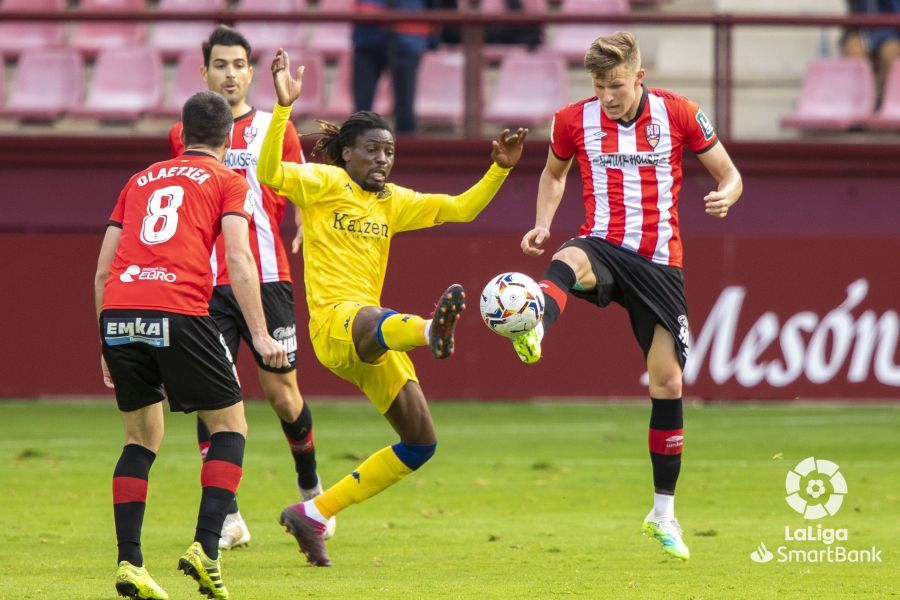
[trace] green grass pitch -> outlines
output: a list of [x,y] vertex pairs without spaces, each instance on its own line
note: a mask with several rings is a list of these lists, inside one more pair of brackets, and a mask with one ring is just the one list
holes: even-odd
[[[225,554],[224,577],[234,599],[328,598],[655,598],[880,598],[900,595],[900,423],[897,406],[687,406],[686,445],[676,509],[693,556],[686,564],[664,556],[656,543],[640,535],[640,523],[650,506],[650,471],[646,442],[649,408],[645,405],[440,403],[432,406],[441,444],[433,461],[383,494],[339,514],[337,535],[329,544],[333,569],[307,567],[294,542],[275,522],[280,509],[297,498],[291,461],[273,412],[261,403],[247,405],[250,432],[239,498],[253,536],[250,547]],[[111,474],[121,447],[121,424],[113,403],[0,402],[0,598],[12,600],[47,598],[114,599],[115,543],[111,504]],[[145,564],[173,599],[200,598],[192,581],[175,569],[178,558],[192,539],[200,490],[193,417],[167,414],[167,438],[152,471],[144,532]],[[313,403],[320,473],[327,484],[348,473],[365,455],[396,440],[385,421],[366,403]],[[786,472],[810,455],[838,463],[849,490],[837,515],[806,523],[784,500]],[[784,542],[785,530],[809,525],[848,530],[847,548],[880,548],[881,563],[753,563],[749,554],[762,542],[769,548],[825,549],[823,542]]]

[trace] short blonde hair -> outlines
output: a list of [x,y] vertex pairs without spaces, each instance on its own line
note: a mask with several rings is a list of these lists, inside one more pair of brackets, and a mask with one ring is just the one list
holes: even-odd
[[636,38],[631,32],[619,31],[610,35],[597,38],[591,45],[584,58],[584,65],[587,71],[593,75],[601,78],[606,76],[616,68],[623,65],[636,72],[641,67],[641,59],[639,46]]

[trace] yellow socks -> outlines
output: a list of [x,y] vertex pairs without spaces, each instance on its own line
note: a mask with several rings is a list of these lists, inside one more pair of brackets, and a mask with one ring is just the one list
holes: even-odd
[[408,475],[413,471],[398,458],[392,447],[388,446],[376,452],[363,462],[352,474],[347,476],[320,495],[314,498],[315,505],[326,520],[341,510],[352,504],[360,502],[377,494]]
[[395,313],[390,313],[381,318],[377,331],[378,342],[384,347],[391,350],[406,352],[420,346],[429,344],[425,333],[427,320],[415,315]]

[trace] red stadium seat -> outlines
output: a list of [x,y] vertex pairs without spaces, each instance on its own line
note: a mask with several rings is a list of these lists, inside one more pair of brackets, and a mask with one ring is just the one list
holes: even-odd
[[[619,30],[627,29],[626,24],[612,24],[592,23],[590,24],[558,24],[548,26],[545,48],[561,54],[570,63],[582,63],[586,52],[592,43],[597,37],[609,34]],[[627,14],[630,9],[629,0],[563,0],[560,11],[564,13],[576,13],[600,15],[610,14],[614,15]]]
[[438,51],[426,53],[422,58],[418,73],[415,106],[416,117],[422,123],[458,125],[463,122],[465,110],[465,85],[464,81],[465,59],[461,52]]
[[264,44],[266,48],[289,47],[303,46],[308,35],[308,29],[304,24],[296,21],[278,20],[279,15],[303,13],[306,9],[305,2],[301,0],[242,0],[237,7],[238,13],[245,12],[273,13],[274,20],[270,22],[244,22],[238,21],[235,26],[248,40],[253,48],[255,57],[261,56],[256,47]]
[[[200,22],[194,21],[182,23],[167,21],[156,23],[150,35],[148,43],[152,47],[161,51],[165,58],[175,58],[187,50],[198,50],[209,35],[215,26],[215,22]],[[225,9],[225,0],[161,0],[158,8],[163,11],[174,12],[205,12],[216,13]]]
[[[350,55],[345,55],[338,58],[330,95],[320,111],[322,118],[341,121],[347,118],[356,110],[352,87],[352,61]],[[383,73],[378,82],[372,109],[382,115],[389,116],[393,111],[393,97],[391,79],[389,73]],[[316,116],[309,114],[310,118]]]
[[19,58],[15,81],[6,104],[1,113],[6,115],[32,119],[54,119],[69,111],[77,108],[82,99],[84,80],[84,70],[80,56],[76,51],[64,48],[30,50],[24,51]]
[[95,117],[104,120],[135,120],[143,114],[158,108],[162,99],[162,83],[163,79],[162,60],[157,49],[142,47],[131,49],[117,49],[103,50],[98,54],[94,70],[93,80],[84,105],[75,112],[81,116]]
[[180,118],[181,110],[184,103],[194,93],[207,89],[200,76],[200,69],[203,65],[203,57],[200,49],[185,52],[178,58],[173,79],[170,83],[169,89],[161,106],[157,109],[152,111],[154,115],[175,118]]
[[[305,67],[302,84],[301,98],[295,104],[293,117],[310,118],[319,118],[325,103],[325,61],[322,55],[308,49],[287,49],[291,64],[292,72],[301,64]],[[277,100],[272,78],[268,70],[259,69],[252,85],[249,101],[251,105],[260,110],[270,112]],[[274,50],[266,51],[267,55],[274,55]]]
[[317,4],[317,10],[323,12],[345,12],[349,13],[355,11],[355,0],[319,0]]
[[[62,46],[65,42],[65,28],[62,23],[46,22],[18,22],[4,23],[0,22],[0,55],[11,56],[18,56],[21,52],[31,49],[49,48]],[[66,0],[3,0],[0,4],[0,13],[20,11],[38,11],[53,12],[65,10]]]
[[530,53],[521,52],[509,55],[500,65],[494,93],[488,102],[484,112],[484,121],[513,126],[527,126],[550,122],[556,110],[568,102],[568,84],[565,60],[557,55],[538,52]]
[[328,58],[340,59],[351,54],[352,46],[351,34],[352,28],[348,23],[318,22],[310,25],[310,33],[306,41],[306,45],[313,49],[322,53]]
[[[105,23],[79,22],[74,27],[69,45],[88,55],[95,55],[100,49],[134,47],[143,43],[146,37],[146,29],[144,25],[139,23]],[[94,13],[121,11],[138,11],[143,10],[145,5],[144,0],[80,0],[79,11]]]
[[870,64],[866,59],[839,58],[835,59],[820,59],[812,62],[804,78],[800,97],[795,112],[781,120],[782,126],[808,130],[846,130],[867,121],[872,115],[875,101],[874,78]]
[[888,129],[895,130],[900,129],[900,60],[895,60],[892,64],[886,79],[881,107],[873,117],[867,120],[866,124],[871,129]]

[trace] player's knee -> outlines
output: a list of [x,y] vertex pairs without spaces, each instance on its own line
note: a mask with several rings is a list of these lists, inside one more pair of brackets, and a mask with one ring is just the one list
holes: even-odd
[[682,395],[682,373],[680,369],[670,369],[650,376],[650,393],[653,398],[680,398]]
[[573,246],[569,246],[561,249],[553,255],[552,260],[558,260],[567,264],[572,270],[576,277],[576,281],[581,281],[589,277],[592,272],[591,264],[585,252],[579,248]]
[[391,446],[398,458],[408,467],[414,471],[426,463],[435,453],[437,444],[436,442],[429,444],[409,444],[400,442]]

